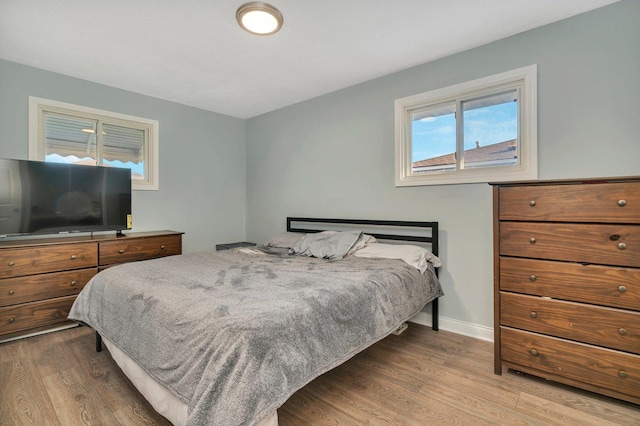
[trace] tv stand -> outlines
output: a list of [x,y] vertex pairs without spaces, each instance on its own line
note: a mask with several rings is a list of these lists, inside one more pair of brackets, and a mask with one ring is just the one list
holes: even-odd
[[117,230],[116,232],[116,236],[117,238],[122,237],[126,237],[126,236],[123,232],[122,230]]
[[[76,323],[67,319],[68,313],[79,292],[96,273],[113,265],[173,255],[182,253],[182,233],[170,231],[138,232],[118,235],[108,234],[89,236],[72,236],[0,241],[0,343],[28,336],[76,326]],[[127,236],[126,240],[118,237]]]

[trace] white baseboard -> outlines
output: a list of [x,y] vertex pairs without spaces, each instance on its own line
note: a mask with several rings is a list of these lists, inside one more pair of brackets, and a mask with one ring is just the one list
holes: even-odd
[[[493,328],[476,324],[461,321],[441,316],[439,318],[439,329],[475,338],[486,341],[493,342],[494,340],[494,332]],[[413,317],[408,321],[430,327],[432,326],[432,313],[420,312]]]
[[36,336],[67,329],[77,327],[81,324],[77,323],[69,323],[64,325],[56,326],[40,331],[28,334],[21,335],[17,337],[8,338],[4,340],[0,339],[0,344]]

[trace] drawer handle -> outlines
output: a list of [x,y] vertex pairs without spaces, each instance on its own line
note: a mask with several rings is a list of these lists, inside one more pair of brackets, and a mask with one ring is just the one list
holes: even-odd
[[621,293],[625,293],[627,291],[627,287],[623,285],[621,285],[618,287],[618,291]]
[[8,321],[10,323],[14,323],[15,321],[15,317],[10,317]]
[[163,245],[159,248],[162,250],[166,249],[165,248],[165,245]]
[[14,267],[15,265],[15,264],[12,260],[11,263],[10,261],[8,265],[11,267]]
[[77,258],[77,256],[76,255],[72,255],[71,258],[71,260],[76,260]]
[[118,252],[120,253],[118,254],[123,254],[124,252],[123,248],[122,250],[121,248]]
[[12,289],[8,291],[9,296],[10,295],[14,295],[15,294],[15,290]]
[[77,283],[78,282],[74,280],[72,281],[71,281],[70,285],[73,286],[75,286]]
[[537,276],[535,274],[531,274],[529,278],[531,282],[535,282],[537,280]]
[[532,239],[531,237],[529,241],[531,244],[535,244],[536,242],[536,238],[532,237]]
[[530,313],[530,317],[534,319],[536,319],[538,315],[537,312],[533,311]]
[[535,200],[531,200],[529,203],[530,206],[532,207],[536,206],[536,202]]
[[627,330],[624,328],[620,328],[619,330],[619,334],[623,336],[627,335]]
[[624,379],[628,377],[628,375],[625,370],[620,370],[618,373],[619,377]]
[[532,356],[537,357],[540,355],[539,352],[535,349],[530,349],[529,352]]
[[621,207],[622,207],[626,206],[627,202],[625,201],[627,200],[621,199],[617,201],[617,205]]
[[623,250],[627,248],[627,245],[625,243],[621,242],[622,243],[618,243],[617,247],[619,248],[617,249]]

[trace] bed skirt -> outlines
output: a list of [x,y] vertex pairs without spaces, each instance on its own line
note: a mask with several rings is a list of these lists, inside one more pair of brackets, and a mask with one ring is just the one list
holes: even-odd
[[[116,363],[137,389],[153,407],[157,412],[169,420],[174,426],[186,426],[188,415],[188,406],[180,400],[146,373],[139,365],[132,360],[114,344],[107,339],[103,338],[102,340],[108,349],[112,357]],[[278,426],[278,419],[277,412],[275,411],[255,426]]]

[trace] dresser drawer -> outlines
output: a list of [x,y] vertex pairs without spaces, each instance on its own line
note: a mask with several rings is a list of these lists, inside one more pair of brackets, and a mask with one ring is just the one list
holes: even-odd
[[0,250],[0,278],[4,278],[29,275],[73,269],[87,268],[97,266],[98,260],[97,243],[88,243],[60,244],[24,248],[6,249]]
[[76,296],[70,296],[47,300],[0,308],[0,336],[14,332],[25,330],[42,326],[46,326],[68,321],[67,317]]
[[601,184],[575,185],[560,185],[501,187],[499,196],[500,220],[549,221],[588,222],[640,223],[640,194],[637,183],[603,183]]
[[601,387],[632,396],[636,398],[640,397],[640,356],[622,352],[564,340],[523,331],[501,327],[501,352],[503,360],[528,367],[540,371],[565,377],[594,386]]
[[154,258],[172,255],[181,254],[181,235],[171,235],[167,236],[162,236],[142,238],[137,238],[128,240],[125,236],[121,240],[101,242],[99,247],[100,255],[100,265],[103,266],[113,264]]
[[640,269],[603,266],[551,261],[500,257],[500,290],[553,298],[635,310],[640,312]]
[[640,312],[622,310],[545,298],[511,293],[501,293],[500,304],[501,325],[552,335],[586,343],[605,346],[633,353],[640,354]]
[[553,260],[560,260],[610,265],[640,267],[640,226],[624,225],[537,223],[502,222],[500,226],[500,240],[499,249],[500,255]]
[[97,267],[93,268],[28,276],[0,280],[0,307],[5,306],[71,295],[78,294],[84,286],[97,272]]

